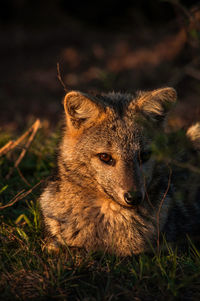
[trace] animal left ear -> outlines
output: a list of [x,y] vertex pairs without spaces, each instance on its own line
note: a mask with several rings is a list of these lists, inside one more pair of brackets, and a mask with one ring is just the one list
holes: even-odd
[[177,99],[177,95],[176,90],[170,87],[166,87],[148,92],[141,93],[141,94],[135,104],[135,109],[136,113],[138,111],[142,113],[145,117],[153,121],[163,121],[165,118],[167,114],[176,101]]
[[68,131],[69,130],[77,132],[80,128],[81,129],[91,126],[94,123],[98,121],[102,117],[104,110],[103,106],[102,105],[98,99],[87,94],[77,91],[72,91],[68,93],[67,93],[64,99],[64,106],[66,117]]

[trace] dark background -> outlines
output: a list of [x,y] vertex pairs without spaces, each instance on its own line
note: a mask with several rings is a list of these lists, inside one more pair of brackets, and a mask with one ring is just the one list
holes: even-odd
[[148,90],[168,85],[172,85],[177,89],[180,101],[170,121],[172,127],[179,127],[186,126],[200,119],[200,1],[163,1],[159,0],[125,1],[74,1],[54,0],[33,1],[19,0],[7,1],[0,1],[0,70],[1,74],[0,85],[0,130],[21,131],[39,117],[47,125],[54,127],[62,117],[62,101],[65,91],[57,76],[57,63],[59,63],[61,76],[67,90],[75,89],[93,93],[105,92],[110,90],[131,92],[142,89]]

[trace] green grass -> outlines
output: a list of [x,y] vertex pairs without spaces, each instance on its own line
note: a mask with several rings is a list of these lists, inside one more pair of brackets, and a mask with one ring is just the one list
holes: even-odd
[[[27,300],[31,299],[40,300],[109,300],[200,300],[200,249],[189,239],[183,249],[169,246],[164,241],[165,249],[156,250],[151,254],[143,254],[126,258],[119,258],[113,255],[87,253],[83,250],[60,250],[59,254],[49,254],[44,247],[44,238],[42,222],[37,199],[42,189],[37,187],[29,195],[12,206],[0,211],[0,300]],[[23,177],[16,169],[8,181],[6,176],[15,161],[20,150],[16,150],[6,156],[0,157],[0,206],[7,204],[19,191],[28,190],[42,179],[49,176],[54,166],[54,155],[59,136],[57,132],[52,134],[43,133],[41,129],[19,167]],[[12,138],[16,138],[8,134],[1,134],[0,139],[0,147]]]

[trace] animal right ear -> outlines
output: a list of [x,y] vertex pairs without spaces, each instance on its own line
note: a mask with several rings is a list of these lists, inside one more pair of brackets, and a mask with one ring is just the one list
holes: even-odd
[[67,122],[67,126],[73,130],[77,130],[81,128],[82,127],[89,127],[95,120],[96,122],[98,118],[103,112],[103,108],[98,104],[98,100],[96,98],[80,92],[74,91],[70,91],[72,92],[67,93],[64,99],[64,107],[66,115]]
[[146,117],[152,121],[155,122],[159,122],[165,120],[165,118],[167,114],[176,101],[177,97],[176,91],[172,88],[171,87],[167,87],[148,92],[144,92],[139,98],[135,106],[135,110],[140,112]]

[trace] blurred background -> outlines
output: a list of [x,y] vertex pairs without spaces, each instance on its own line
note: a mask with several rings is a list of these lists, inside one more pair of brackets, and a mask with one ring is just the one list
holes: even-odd
[[5,0],[0,2],[0,130],[20,131],[39,118],[49,126],[54,127],[62,117],[63,111],[62,102],[65,92],[58,75],[57,64],[59,62],[60,75],[67,90],[75,89],[91,93],[98,93],[110,91],[133,92],[142,89],[147,90],[169,85],[177,89],[180,101],[173,113],[170,122],[171,127],[178,128],[188,125],[200,119],[200,1],[175,0],[165,1],[160,0],[120,1],[115,0],[99,1],[89,1],[45,0],[41,1],[25,0]]

